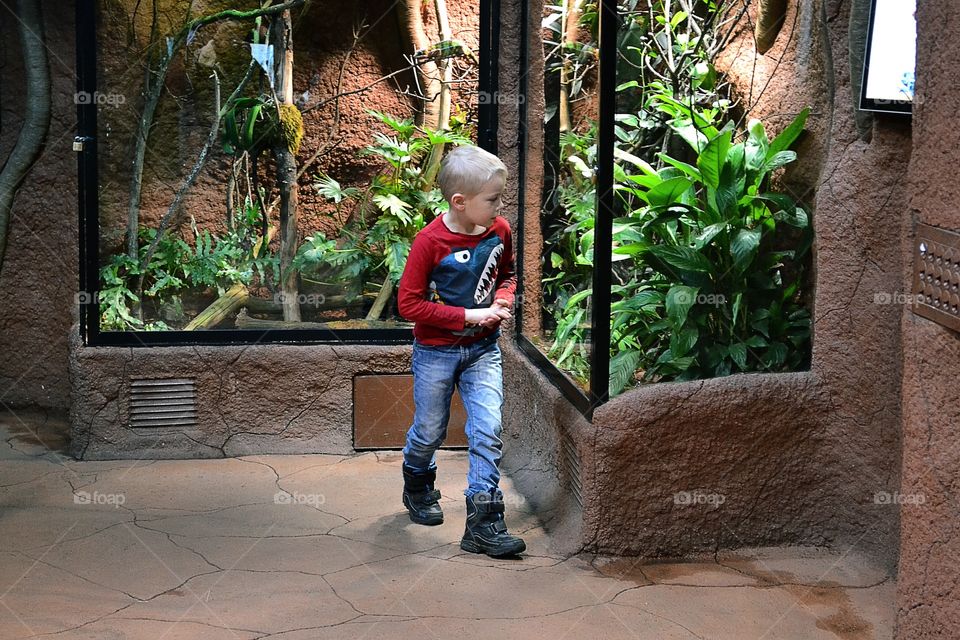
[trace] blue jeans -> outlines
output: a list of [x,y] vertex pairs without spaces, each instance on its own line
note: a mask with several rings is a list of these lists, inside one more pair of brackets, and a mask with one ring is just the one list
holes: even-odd
[[497,342],[498,332],[473,344],[445,346],[427,346],[415,341],[413,351],[413,363],[415,415],[413,424],[408,431],[403,454],[405,464],[416,473],[436,469],[435,453],[446,437],[452,395],[456,385],[468,415],[465,428],[469,449],[468,486],[464,493],[469,496],[496,488],[500,480],[499,465],[501,458],[501,415],[503,399],[501,354]]

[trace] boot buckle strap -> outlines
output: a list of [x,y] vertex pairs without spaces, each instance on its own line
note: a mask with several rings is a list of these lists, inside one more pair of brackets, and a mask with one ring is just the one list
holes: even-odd
[[505,512],[505,506],[503,502],[488,502],[484,503],[477,504],[479,510],[484,513],[492,513],[501,514]]

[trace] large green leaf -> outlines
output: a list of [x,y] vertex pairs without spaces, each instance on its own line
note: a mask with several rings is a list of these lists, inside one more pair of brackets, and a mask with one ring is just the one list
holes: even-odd
[[650,252],[668,264],[681,270],[705,273],[711,273],[713,264],[706,257],[691,247],[679,246],[658,245],[650,247]]
[[696,288],[683,285],[675,285],[668,290],[665,300],[666,311],[671,323],[675,329],[680,329],[685,323],[689,312],[695,303],[699,290]]
[[797,138],[803,130],[806,121],[809,114],[809,108],[805,108],[801,112],[787,128],[770,143],[765,160],[765,162],[780,152],[788,149]]
[[388,250],[385,257],[385,261],[389,270],[391,278],[395,284],[399,283],[410,249],[410,244],[408,240],[404,238],[397,238],[393,243],[388,246]]
[[699,250],[701,249],[712,241],[716,235],[725,230],[728,226],[728,222],[721,222],[709,225],[696,234],[692,241],[693,245],[692,248]]
[[730,250],[734,258],[735,266],[741,273],[749,266],[756,254],[759,247],[761,235],[760,229],[740,229],[735,235],[731,243]]
[[675,123],[671,123],[671,129],[689,144],[692,149],[698,153],[708,145],[708,138],[701,130],[689,123],[683,124]]
[[683,357],[690,353],[695,346],[699,337],[699,332],[697,326],[686,326],[681,329],[672,333],[670,340],[670,351],[677,357]]
[[731,139],[731,131],[726,131],[721,134],[710,141],[697,160],[697,164],[703,177],[704,183],[716,189],[720,183],[721,172],[726,161]]
[[721,218],[730,219],[738,214],[737,203],[743,190],[746,175],[742,172],[743,162],[741,153],[739,157],[739,171],[737,165],[729,162],[723,167],[719,184],[714,193],[716,205]]
[[610,365],[609,393],[611,397],[619,394],[634,379],[634,375],[642,357],[642,352],[633,350],[626,350],[618,353],[611,358]]
[[747,366],[746,364],[747,356],[747,345],[743,343],[736,343],[729,346],[728,352],[731,358],[741,370],[746,370]]
[[683,177],[676,177],[664,181],[655,186],[645,194],[650,205],[660,207],[669,205],[675,202],[688,190],[694,185],[689,178]]
[[792,151],[782,151],[768,157],[762,168],[764,173],[768,173],[796,160],[796,152]]
[[678,169],[696,181],[702,182],[703,178],[699,170],[695,167],[687,163],[675,159],[664,153],[658,153],[657,156],[660,160]]
[[758,120],[751,120],[749,124],[749,136],[745,144],[745,157],[748,170],[756,171],[762,167],[766,160],[767,153],[769,148],[769,141],[762,122]]
[[382,211],[390,213],[405,223],[410,223],[410,217],[408,213],[410,205],[394,194],[380,194],[373,197],[373,200]]

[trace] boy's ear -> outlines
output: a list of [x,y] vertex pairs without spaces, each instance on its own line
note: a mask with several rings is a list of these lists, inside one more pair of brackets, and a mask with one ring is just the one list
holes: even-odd
[[460,193],[456,193],[451,196],[450,201],[451,206],[459,208],[463,208],[465,205],[465,196]]

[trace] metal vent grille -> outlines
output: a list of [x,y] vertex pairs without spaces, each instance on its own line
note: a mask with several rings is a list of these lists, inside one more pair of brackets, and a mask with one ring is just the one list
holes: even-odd
[[562,461],[569,487],[578,505],[583,507],[582,494],[582,489],[580,473],[580,461],[576,446],[570,434],[566,430],[562,430],[560,438]]
[[960,331],[960,233],[946,230],[918,223],[914,262],[913,312],[956,331]]
[[196,426],[195,379],[139,379],[131,381],[131,389],[129,423],[131,428],[179,428]]

